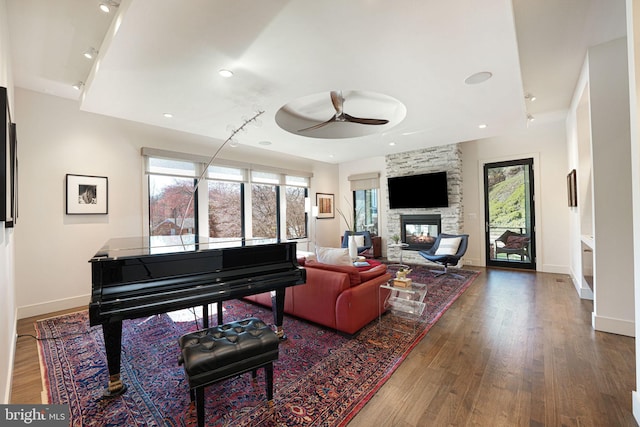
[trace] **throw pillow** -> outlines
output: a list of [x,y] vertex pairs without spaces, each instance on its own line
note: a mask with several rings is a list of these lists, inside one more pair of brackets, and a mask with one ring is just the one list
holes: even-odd
[[509,236],[506,241],[505,248],[512,249],[521,249],[525,247],[528,243],[530,239],[526,236]]
[[362,247],[364,246],[364,242],[365,238],[364,235],[355,235],[355,240],[357,248],[358,247]]
[[316,251],[317,262],[333,265],[337,265],[354,266],[348,252],[348,248],[330,248],[318,247]]
[[457,253],[460,243],[462,239],[461,237],[456,237],[454,238],[442,238],[436,251],[434,255],[454,255]]

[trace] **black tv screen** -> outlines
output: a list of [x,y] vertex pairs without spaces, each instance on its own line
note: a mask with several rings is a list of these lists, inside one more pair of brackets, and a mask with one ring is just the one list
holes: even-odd
[[389,204],[391,209],[408,208],[431,208],[448,207],[447,172],[440,172],[388,178]]

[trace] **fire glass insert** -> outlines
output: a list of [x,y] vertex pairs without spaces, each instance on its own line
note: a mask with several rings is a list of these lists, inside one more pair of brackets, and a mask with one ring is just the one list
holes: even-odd
[[436,239],[440,232],[441,224],[441,219],[440,215],[401,215],[401,223],[402,241],[410,246],[405,249],[412,250],[426,250],[432,247]]

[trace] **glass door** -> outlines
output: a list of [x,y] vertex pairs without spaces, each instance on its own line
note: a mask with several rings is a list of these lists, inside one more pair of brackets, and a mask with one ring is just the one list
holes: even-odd
[[532,269],[536,269],[534,213],[533,158],[484,164],[485,219],[486,265],[499,267]]

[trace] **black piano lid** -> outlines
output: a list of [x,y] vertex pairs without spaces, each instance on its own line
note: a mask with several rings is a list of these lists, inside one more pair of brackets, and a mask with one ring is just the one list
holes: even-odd
[[216,249],[239,247],[254,246],[278,243],[277,239],[221,239],[188,235],[186,236],[147,236],[112,238],[106,242],[89,262],[96,262],[126,258],[178,253],[193,253]]

